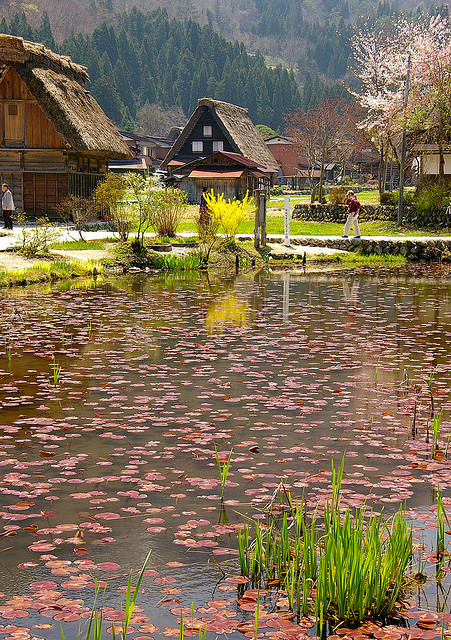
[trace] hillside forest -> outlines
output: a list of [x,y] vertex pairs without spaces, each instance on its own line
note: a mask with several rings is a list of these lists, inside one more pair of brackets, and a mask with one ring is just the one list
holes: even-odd
[[[87,33],[85,22],[64,38],[61,30],[51,22],[45,9],[38,23],[36,12],[27,5],[8,20],[6,11],[0,23],[0,31],[43,43],[50,48],[88,67],[90,78],[89,89],[110,118],[121,128],[135,130],[146,106],[157,105],[187,118],[195,108],[198,98],[206,96],[247,107],[253,123],[266,125],[275,131],[284,129],[284,113],[300,108],[306,111],[323,99],[350,99],[344,83],[352,84],[351,38],[356,27],[363,23],[356,15],[359,4],[348,0],[321,0],[315,10],[308,13],[309,0],[282,0],[276,3],[265,0],[254,0],[256,11],[255,19],[246,23],[238,9],[233,24],[240,18],[238,32],[248,43],[227,40],[220,32],[227,33],[224,24],[234,3],[217,0],[211,9],[200,1],[191,7],[192,18],[179,19],[172,17],[166,8],[158,7],[151,11],[143,11],[135,6],[119,13],[115,9],[127,8],[112,0],[85,0],[83,5],[90,5],[92,17],[92,30]],[[377,4],[368,0],[359,5],[373,11],[367,19],[373,21],[375,29],[383,21],[398,13],[400,2],[391,3],[386,0]],[[447,6],[428,8],[429,13],[446,14]],[[284,54],[284,59],[269,59],[268,52]],[[268,53],[265,57],[259,50],[252,51],[252,42]],[[410,12],[426,12],[426,7],[419,5]],[[41,6],[50,6],[48,2],[41,2]]]

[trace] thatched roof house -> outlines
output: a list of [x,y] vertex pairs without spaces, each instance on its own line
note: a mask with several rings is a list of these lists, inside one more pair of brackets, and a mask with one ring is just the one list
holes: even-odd
[[29,42],[20,38],[0,33],[0,115],[2,135],[0,150],[0,172],[2,180],[11,183],[18,207],[30,213],[44,213],[54,210],[59,202],[70,193],[87,196],[106,171],[108,158],[130,158],[131,153],[117,130],[85,87],[88,76],[86,68],[71,61],[69,57],[58,55],[38,43]]
[[162,168],[176,167],[201,157],[206,157],[219,151],[237,153],[265,168],[268,174],[275,173],[279,170],[277,163],[267,147],[263,139],[249,117],[248,110],[242,107],[209,98],[198,99],[197,107],[166,157],[162,164]]

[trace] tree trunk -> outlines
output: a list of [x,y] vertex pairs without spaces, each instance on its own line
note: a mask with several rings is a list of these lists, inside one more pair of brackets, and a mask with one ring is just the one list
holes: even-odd
[[388,145],[385,154],[384,164],[383,179],[383,193],[385,190],[386,183],[387,181],[388,167],[389,163],[388,152]]
[[439,155],[439,178],[442,182],[444,179],[444,172],[445,162],[444,157],[443,146],[441,142],[438,143]]
[[312,189],[311,198],[310,204],[313,204],[315,201],[317,186],[318,185],[313,185]]
[[325,160],[324,153],[321,159],[321,163],[320,178],[319,185],[318,200],[322,205],[323,201],[323,186],[324,178],[325,164]]
[[384,171],[384,145],[382,141],[379,153],[379,162],[378,179],[378,183],[379,193],[380,195],[385,192]]

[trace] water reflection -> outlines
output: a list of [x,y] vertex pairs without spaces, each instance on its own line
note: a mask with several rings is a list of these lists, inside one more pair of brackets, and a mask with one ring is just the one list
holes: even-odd
[[[357,507],[366,496],[377,510],[395,511],[404,499],[416,519],[420,509],[428,519],[438,483],[449,495],[450,477],[445,463],[430,460],[430,447],[425,438],[430,413],[429,374],[434,371],[432,387],[436,407],[445,412],[439,439],[444,446],[449,433],[450,388],[449,341],[451,285],[447,280],[410,279],[403,274],[382,277],[264,273],[235,276],[224,281],[202,274],[185,272],[121,278],[76,289],[57,288],[5,294],[0,300],[0,320],[12,351],[0,353],[2,424],[0,463],[3,473],[1,519],[15,533],[2,550],[2,591],[24,593],[33,580],[55,580],[64,593],[67,577],[48,562],[67,561],[74,575],[86,570],[77,551],[83,546],[93,564],[116,561],[124,574],[138,566],[152,547],[151,567],[161,578],[175,578],[177,584],[146,582],[145,607],[159,627],[174,626],[172,614],[154,604],[167,596],[199,607],[210,599],[220,574],[210,556],[227,571],[234,572],[235,524],[260,512],[283,476],[295,496],[304,491],[310,509],[327,501],[331,460],[346,456],[345,499]],[[222,505],[219,498],[214,446],[225,455],[233,448],[234,455]],[[51,373],[54,359],[62,366],[58,384],[52,384]],[[92,587],[79,588],[75,595],[92,598]],[[180,588],[182,595],[161,592],[161,588]],[[415,410],[417,434],[413,440],[411,427]],[[33,550],[39,540],[53,548]],[[58,637],[57,624],[46,637]],[[183,568],[166,563],[183,562]],[[33,621],[42,621],[35,611]]]

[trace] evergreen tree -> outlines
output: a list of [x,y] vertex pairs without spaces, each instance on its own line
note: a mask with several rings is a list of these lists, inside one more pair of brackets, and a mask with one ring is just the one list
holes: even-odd
[[38,40],[44,44],[47,47],[55,51],[56,47],[54,38],[52,32],[49,17],[47,11],[44,11],[42,19],[41,24],[37,32]]

